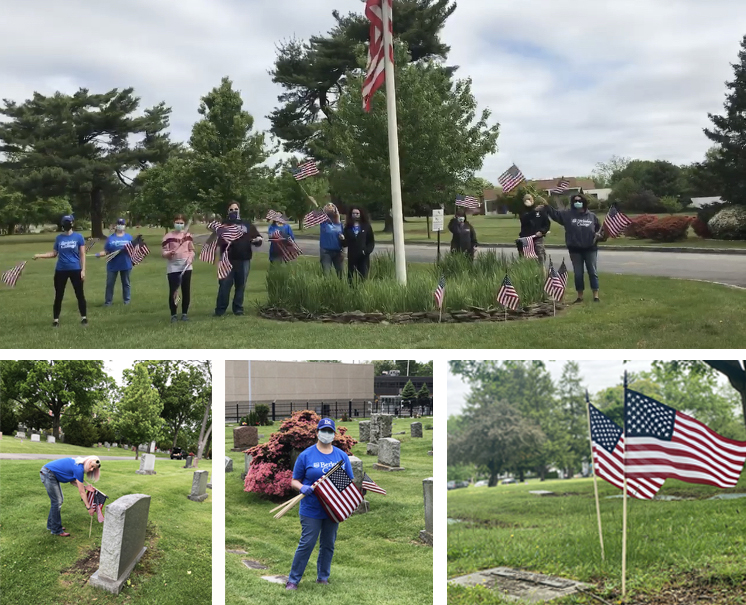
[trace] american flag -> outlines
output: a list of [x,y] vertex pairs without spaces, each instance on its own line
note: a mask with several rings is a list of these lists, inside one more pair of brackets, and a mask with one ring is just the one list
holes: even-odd
[[549,191],[553,194],[561,194],[565,192],[569,187],[569,181],[563,178],[562,178],[556,187]]
[[473,196],[463,195],[457,195],[455,205],[470,208],[479,208],[481,204],[478,198]]
[[323,477],[314,483],[314,494],[319,500],[330,519],[337,523],[344,521],[355,511],[363,499],[362,493],[353,482],[340,462],[336,465]]
[[[608,417],[589,402],[590,426],[594,471],[597,476],[607,481],[619,489],[623,489],[624,473],[624,437],[622,429]],[[628,493],[632,496],[639,499],[651,499],[659,490],[666,479],[652,478],[634,478],[628,477],[627,482]]]
[[506,274],[499,291],[497,295],[497,301],[505,307],[515,311],[519,305],[519,297],[517,292],[511,282],[508,275]]
[[504,193],[507,194],[526,180],[524,176],[517,166],[514,163],[511,167],[498,177],[498,181],[502,188]]
[[366,473],[364,473],[362,485],[363,490],[365,490],[381,494],[386,495],[386,491],[375,483]]
[[141,235],[138,235],[135,240],[126,244],[124,248],[131,258],[133,265],[137,265],[144,260],[144,259],[150,252]]
[[226,248],[224,252],[218,265],[218,279],[222,280],[228,277],[228,276],[232,270],[232,264],[229,259],[228,248]]
[[104,519],[103,508],[108,497],[106,495],[94,488],[91,490],[90,486],[86,495],[87,497],[87,507],[93,507],[96,512],[99,523],[103,523]]
[[685,482],[711,485],[722,488],[734,487],[737,483],[746,459],[746,443],[722,437],[694,418],[633,390],[625,389],[626,474],[628,478],[674,478]]
[[281,255],[284,262],[288,262],[297,259],[302,253],[302,251],[295,241],[289,237],[284,237],[280,231],[274,231],[269,237],[269,242],[277,244]]
[[[384,43],[383,30],[383,17],[382,12],[383,2],[387,2],[387,7],[389,19],[389,31],[393,41],[393,29],[392,0],[366,0],[365,14],[370,22],[370,41],[368,51],[368,58],[365,77],[362,90],[363,107],[366,112],[370,111],[371,100],[375,92],[384,84],[385,78]],[[392,65],[394,61],[393,44],[386,50],[389,54]]]
[[299,181],[312,176],[319,174],[319,172],[315,162],[312,160],[299,165],[297,168],[291,168],[291,171],[295,179]]
[[303,223],[303,228],[306,229],[326,222],[330,220],[326,213],[320,209],[315,209],[310,212],[304,216]]
[[105,255],[104,257],[106,262],[108,263],[114,258],[122,252],[122,251],[121,247],[120,249]]
[[272,221],[276,219],[277,218],[282,216],[282,213],[270,209],[267,213],[265,220],[268,221]]
[[435,290],[433,294],[434,298],[439,309],[442,309],[442,306],[445,292],[446,284],[445,276],[442,274]]
[[566,288],[568,279],[568,273],[566,265],[564,259],[563,260],[558,273],[559,276],[562,281],[563,286],[563,290]]
[[92,248],[99,240],[99,238],[94,238],[92,237],[87,239],[87,241],[85,249],[86,252],[89,252]]
[[530,236],[528,237],[523,237],[518,239],[522,246],[522,251],[525,258],[539,259],[535,250],[534,241],[534,236]]
[[14,288],[16,284],[21,275],[24,268],[26,264],[26,261],[23,261],[11,269],[2,273],[2,283]]
[[631,220],[624,214],[617,209],[616,206],[612,206],[609,211],[603,223],[603,229],[610,237],[615,238],[622,234],[625,230],[627,226],[631,224]]
[[212,233],[204,243],[200,252],[199,259],[204,262],[214,264],[218,238],[216,233]]
[[565,284],[561,276],[550,262],[549,272],[544,287],[545,292],[554,300],[558,302],[564,298]]

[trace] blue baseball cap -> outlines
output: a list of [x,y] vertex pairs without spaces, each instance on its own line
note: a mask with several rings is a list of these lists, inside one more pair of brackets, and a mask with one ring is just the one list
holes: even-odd
[[124,225],[126,224],[126,222],[124,218],[119,218],[118,217],[117,224]]
[[326,428],[336,432],[335,424],[333,420],[329,418],[324,418],[318,422],[317,429],[320,430]]
[[74,221],[74,216],[72,215],[66,215],[62,217],[61,222],[69,221],[72,222]]

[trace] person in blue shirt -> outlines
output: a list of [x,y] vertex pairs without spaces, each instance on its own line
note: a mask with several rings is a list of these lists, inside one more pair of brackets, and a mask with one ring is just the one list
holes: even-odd
[[344,262],[344,254],[342,242],[344,238],[343,232],[344,227],[340,219],[340,215],[336,205],[329,203],[323,208],[329,220],[320,225],[320,260],[324,274],[328,274],[331,270],[333,266],[337,274],[341,279]]
[[280,247],[278,243],[272,241],[272,237],[274,233],[279,233],[283,239],[290,239],[294,240],[294,233],[287,220],[282,214],[274,219],[268,229],[268,236],[270,241],[269,258],[270,262],[284,262]]
[[51,258],[57,258],[54,280],[55,296],[53,307],[53,327],[59,327],[59,319],[66,286],[68,278],[71,282],[77,299],[82,325],[87,325],[86,304],[83,287],[86,266],[85,241],[81,234],[73,231],[74,216],[70,215],[62,216],[62,225],[63,233],[57,235],[52,252],[34,255],[33,260]]
[[340,449],[332,445],[336,430],[334,420],[325,417],[318,423],[317,443],[305,449],[296,460],[291,487],[305,496],[301,499],[299,512],[302,531],[298,547],[295,553],[286,587],[287,590],[297,590],[298,586],[315,545],[319,540],[319,551],[317,563],[317,584],[328,584],[337,531],[339,524],[330,519],[316,496],[311,486],[337,463],[341,461],[349,477],[353,479],[353,471],[348,455]]
[[[130,303],[131,296],[130,277],[133,264],[130,256],[125,252],[120,252],[107,263],[107,275],[105,295],[105,306],[112,306],[115,282],[119,274],[122,286],[123,301],[125,305]],[[115,228],[115,233],[109,236],[104,246],[104,251],[96,254],[97,258],[120,251],[129,243],[133,241],[131,235],[125,232],[126,222],[124,218],[118,218]]]
[[101,463],[97,456],[87,456],[89,457],[67,458],[58,459],[44,465],[40,471],[41,482],[45,487],[50,498],[51,504],[46,528],[54,535],[62,537],[70,537],[70,533],[66,532],[62,524],[60,508],[64,500],[60,483],[70,483],[77,488],[80,496],[90,515],[94,514],[94,508],[88,506],[86,495],[86,488],[83,483],[85,477],[90,482],[95,482],[99,480]]

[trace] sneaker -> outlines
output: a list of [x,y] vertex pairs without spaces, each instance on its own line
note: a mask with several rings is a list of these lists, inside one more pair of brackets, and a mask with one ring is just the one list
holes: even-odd
[[583,302],[583,300],[582,298],[578,298],[572,303],[574,304],[578,304]]
[[63,531],[64,532],[57,534],[53,534],[60,537],[71,537],[71,534]]
[[286,584],[285,589],[288,590],[296,590],[298,589],[298,585],[294,583],[288,581]]
[[328,585],[329,583],[329,581],[327,580],[317,579],[316,582],[317,584],[321,584]]
[[176,315],[172,315],[171,318],[171,323],[174,323],[178,321],[178,316]]
[[86,326],[88,325],[88,321],[85,317],[81,319],[81,325]]
[[189,321],[187,314],[182,314],[181,317],[181,321]]
[[601,301],[600,300],[598,297],[595,297],[593,300],[593,302],[597,303]]
[[59,328],[59,321],[55,320],[52,325],[54,329],[55,328]]

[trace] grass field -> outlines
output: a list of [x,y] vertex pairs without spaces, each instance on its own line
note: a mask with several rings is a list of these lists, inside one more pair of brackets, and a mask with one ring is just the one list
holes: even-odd
[[[33,442],[28,438],[23,440],[17,439],[12,436],[5,435],[0,442],[0,453],[57,454],[71,456],[87,456],[91,455],[131,457],[134,461],[135,456],[135,452],[130,450],[125,450],[121,448],[102,448],[95,447],[89,448],[67,444],[59,442],[53,443],[48,443],[45,441]],[[170,454],[161,452],[154,454],[157,458],[163,458],[170,459]]]
[[[506,566],[568,577],[595,584],[598,596],[618,603],[621,579],[622,500],[605,498],[622,492],[599,479],[606,562],[601,562],[592,479],[570,480],[453,490],[448,493],[448,516],[462,521],[448,523],[448,578],[498,566]],[[628,501],[628,536],[627,589],[632,603],[695,603],[699,594],[702,602],[730,604],[746,602],[746,499],[709,501],[703,498],[726,492],[746,492],[746,477],[735,489],[725,490],[667,480],[661,493],[695,500],[669,501]],[[503,602],[494,592],[481,588],[449,587],[449,602],[453,604],[497,604]],[[536,497],[527,492],[536,489],[554,491],[558,497]],[[598,602],[584,596],[566,598],[563,603],[589,603]]]
[[[242,452],[231,452],[233,424],[226,427],[226,452],[234,461],[234,472],[226,475],[226,549],[247,550],[247,555],[226,553],[226,605],[237,605],[263,603],[293,603],[298,605],[354,602],[359,605],[393,604],[418,605],[431,602],[433,591],[433,550],[418,540],[419,531],[425,527],[422,480],[432,475],[432,457],[426,453],[432,449],[432,430],[423,431],[424,439],[410,439],[408,418],[394,421],[393,432],[406,430],[408,434],[395,436],[401,442],[401,463],[405,471],[389,473],[371,470],[376,458],[365,456],[365,444],[355,445],[352,453],[363,460],[364,469],[388,494],[369,494],[365,497],[370,503],[370,513],[355,516],[341,523],[337,538],[329,586],[314,584],[318,546],[313,552],[298,591],[286,592],[283,586],[262,580],[260,575],[287,575],[300,537],[300,527],[297,508],[276,521],[269,512],[277,504],[244,491],[240,475],[245,465]],[[248,570],[240,561],[246,558],[268,565],[268,570]],[[337,426],[347,426],[350,435],[357,439],[359,432],[357,422],[338,422]],[[273,427],[259,427],[266,442]],[[426,418],[422,424],[432,424],[432,419]]]
[[[98,554],[103,528],[94,518],[91,539],[88,538],[90,518],[80,500],[77,490],[68,484],[61,485],[65,501],[62,508],[63,523],[72,538],[54,537],[45,529],[50,501],[38,474],[45,461],[16,461],[0,460],[0,508],[2,512],[0,529],[0,604],[5,605],[47,604],[64,605],[99,605],[127,603],[149,605],[170,605],[177,603],[208,605],[212,603],[211,559],[212,497],[200,504],[187,499],[192,483],[192,471],[181,469],[182,461],[159,460],[156,465],[157,476],[136,475],[139,463],[135,461],[107,461],[102,466],[101,480],[95,485],[109,496],[108,504],[126,494],[143,493],[151,496],[147,542],[148,550],[131,575],[130,582],[118,597],[87,585],[88,577],[98,568]],[[212,470],[208,460],[200,464],[200,470]]]

